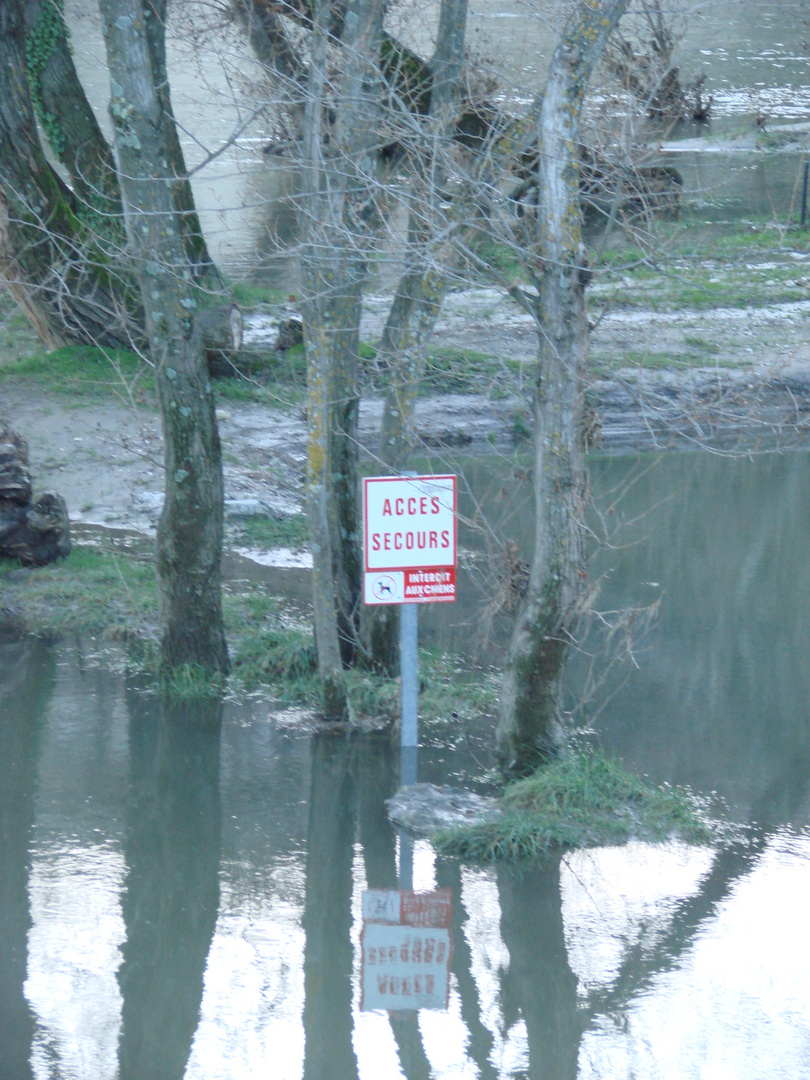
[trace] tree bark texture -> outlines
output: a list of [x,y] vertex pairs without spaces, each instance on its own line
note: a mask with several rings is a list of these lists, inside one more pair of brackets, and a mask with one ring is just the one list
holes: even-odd
[[582,420],[588,333],[585,299],[587,272],[581,240],[578,182],[577,129],[584,94],[594,66],[627,5],[627,0],[580,0],[553,55],[541,105],[537,131],[539,196],[535,260],[531,273],[537,292],[522,294],[523,303],[532,310],[538,330],[539,350],[534,406],[534,464],[535,542],[526,600],[516,620],[503,679],[496,747],[504,770],[523,773],[562,750],[567,736],[561,711],[561,689],[565,663],[578,622],[585,578],[584,520],[587,482]]
[[102,249],[81,214],[82,207],[45,159],[39,140],[28,82],[22,0],[6,0],[0,7],[0,280],[16,300],[48,347],[54,347],[67,338],[114,346],[131,344],[142,318],[131,296],[132,284],[111,263],[109,252]]
[[[441,209],[448,154],[454,135],[461,92],[460,77],[463,64],[468,0],[442,0],[435,52],[429,64],[430,92],[424,136],[411,181],[411,205],[408,224],[406,269],[399,281],[379,346],[378,360],[386,372],[386,387],[381,432],[381,457],[384,468],[395,475],[405,467],[412,446],[414,410],[424,370],[426,352],[447,288],[446,272],[436,261],[436,237],[446,229],[446,215]],[[367,664],[390,677],[396,675],[399,663],[399,608],[394,605],[377,605],[362,608],[362,639]]]
[[303,240],[301,309],[307,358],[308,392],[307,402],[308,432],[307,507],[313,554],[313,592],[316,636],[327,716],[347,716],[347,702],[342,667],[355,661],[358,651],[361,570],[357,423],[359,408],[358,370],[361,300],[369,250],[378,223],[375,203],[378,95],[377,62],[382,31],[383,0],[352,0],[342,21],[341,63],[333,85],[327,82],[327,48],[336,13],[330,0],[319,0],[315,9],[305,107],[300,227]]
[[163,175],[171,187],[172,199],[192,276],[197,279],[210,278],[213,285],[219,284],[219,276],[208,250],[200,224],[173,113],[166,62],[165,31],[168,0],[142,0],[147,42],[152,71],[152,80],[156,96],[164,119],[167,168]]
[[182,225],[173,196],[176,184],[166,184],[166,164],[173,161],[168,129],[172,125],[155,82],[149,35],[153,11],[148,16],[144,0],[102,0],[101,7],[111,84],[111,114],[114,126],[116,160],[131,251],[135,261],[144,305],[164,437],[165,497],[158,529],[157,564],[160,587],[161,659],[166,671],[191,663],[212,674],[227,671],[227,653],[222,620],[220,567],[223,533],[223,486],[220,443],[215,418],[213,392],[205,364]]
[[121,199],[112,151],[101,130],[76,73],[63,12],[63,0],[29,0],[25,5],[25,56],[31,100],[51,150],[68,172],[75,193],[86,212],[94,212],[101,220],[95,221],[95,227],[103,231],[105,221],[114,241],[120,246],[124,239]]
[[292,99],[290,104],[300,106],[303,100],[302,82],[305,75],[305,63],[292,44],[278,10],[273,6],[252,0],[231,0],[231,10],[246,32],[256,57],[263,66],[281,80],[286,92]]

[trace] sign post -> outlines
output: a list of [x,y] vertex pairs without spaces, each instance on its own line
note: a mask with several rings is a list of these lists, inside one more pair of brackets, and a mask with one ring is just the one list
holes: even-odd
[[366,604],[402,604],[400,636],[402,697],[401,744],[404,749],[418,746],[418,663],[417,659],[418,631],[417,604],[454,601],[456,593],[457,535],[456,518],[456,477],[452,475],[366,477],[363,482],[364,600]]

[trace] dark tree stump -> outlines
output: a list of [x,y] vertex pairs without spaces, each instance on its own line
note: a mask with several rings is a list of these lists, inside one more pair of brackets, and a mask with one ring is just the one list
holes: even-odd
[[40,496],[35,502],[31,503],[31,484],[26,441],[23,437],[5,428],[0,427],[0,556],[18,559],[26,565],[44,565],[70,552],[70,531],[66,504],[61,496],[50,493]]
[[243,327],[244,326],[242,312],[237,304],[233,303],[200,312],[197,319],[197,330],[200,335],[210,377],[219,378],[232,375],[239,370],[236,361],[236,356],[242,347]]
[[304,340],[302,320],[298,317],[294,316],[282,320],[278,325],[277,336],[274,348],[279,352],[283,352],[302,344]]

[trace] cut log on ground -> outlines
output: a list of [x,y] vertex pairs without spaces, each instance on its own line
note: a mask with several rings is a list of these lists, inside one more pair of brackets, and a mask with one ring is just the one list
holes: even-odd
[[28,459],[27,443],[23,437],[6,428],[0,427],[0,499],[22,506],[30,503],[32,490]]
[[66,504],[61,496],[51,493],[40,496],[35,502],[31,502],[31,484],[27,445],[24,438],[6,428],[0,427],[0,556],[19,559],[23,564],[40,566],[67,555],[70,550],[70,531]]
[[239,372],[239,368],[235,358],[242,346],[244,320],[238,304],[232,303],[202,311],[197,318],[197,330],[201,338],[210,376],[217,378],[229,376]]

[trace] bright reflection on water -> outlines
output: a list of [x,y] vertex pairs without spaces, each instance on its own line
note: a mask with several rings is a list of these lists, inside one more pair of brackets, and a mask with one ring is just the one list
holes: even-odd
[[[414,844],[414,886],[454,890],[450,1010],[415,1015],[360,1012],[359,945],[363,889],[396,887],[400,858],[383,802],[397,787],[398,763],[385,736],[314,735],[258,702],[167,711],[80,642],[0,644],[0,1077],[64,1080],[256,1078],[330,1080],[453,1078],[805,1078],[810,1043],[807,897],[810,893],[806,548],[810,463],[802,454],[740,462],[674,454],[640,476],[615,511],[643,540],[599,556],[609,606],[644,598],[654,580],[665,593],[662,620],[638,658],[641,669],[597,719],[601,739],[630,763],[657,777],[720,790],[738,821],[756,820],[745,841],[720,851],[638,844],[566,855],[516,873],[463,866],[436,856],[427,841]],[[437,780],[446,746],[426,727],[420,769]],[[455,772],[477,774],[481,766],[467,749],[488,733],[468,731],[453,752]],[[631,465],[613,460],[594,463],[594,483],[603,492],[616,487]]]

